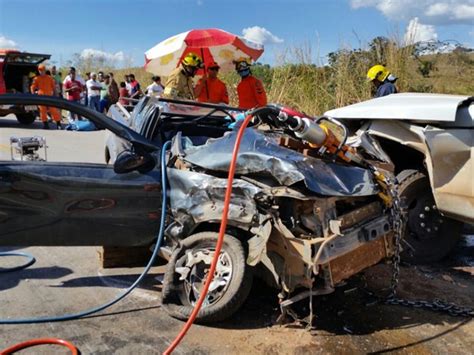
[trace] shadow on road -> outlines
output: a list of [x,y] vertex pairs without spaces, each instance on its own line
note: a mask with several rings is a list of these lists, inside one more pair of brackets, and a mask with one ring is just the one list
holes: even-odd
[[74,272],[71,269],[57,266],[50,267],[42,267],[25,269],[21,270],[11,273],[4,273],[0,274],[0,291],[2,291],[15,287],[19,285],[21,281],[26,280],[42,279],[43,280],[54,279],[58,279]]
[[[86,287],[102,287],[125,288],[130,286],[141,275],[138,273],[136,274],[105,275],[95,276],[81,277],[63,281],[61,284],[53,287],[65,288]],[[138,288],[161,292],[161,284],[155,279],[163,274],[157,273],[149,273],[145,278],[138,286]]]

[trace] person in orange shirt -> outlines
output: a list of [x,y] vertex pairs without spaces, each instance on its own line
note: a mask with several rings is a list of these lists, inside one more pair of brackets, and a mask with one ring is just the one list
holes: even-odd
[[195,96],[199,102],[219,103],[223,103],[228,104],[229,100],[228,94],[226,86],[217,76],[218,72],[220,68],[216,62],[212,62],[207,69],[207,75],[205,74],[198,82],[194,90],[195,92]]
[[237,72],[241,77],[241,82],[237,85],[237,90],[239,102],[239,108],[250,109],[267,105],[267,99],[265,90],[261,81],[252,75],[250,68],[250,60],[245,58],[241,58],[234,62],[235,64],[235,68]]
[[[40,64],[38,67],[39,75],[34,78],[32,84],[30,88],[31,93],[40,95],[55,96],[56,94],[56,87],[55,80],[51,76],[46,74],[46,68],[44,64]],[[61,129],[61,115],[58,109],[53,107],[39,106],[40,116],[43,123],[43,129],[49,129],[49,123],[48,125],[47,115],[48,111],[53,119],[56,123],[58,129]]]

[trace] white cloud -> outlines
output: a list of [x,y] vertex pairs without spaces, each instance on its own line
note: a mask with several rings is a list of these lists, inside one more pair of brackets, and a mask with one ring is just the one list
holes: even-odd
[[5,37],[6,36],[0,35],[0,48],[17,48],[18,46],[18,44],[14,41]]
[[122,62],[127,59],[126,58],[125,54],[121,51],[115,53],[111,53],[95,49],[88,48],[83,50],[79,56],[83,59],[90,59],[103,60],[109,62],[117,63],[118,62]]
[[284,40],[276,36],[266,29],[267,28],[256,26],[245,28],[242,31],[244,38],[262,45],[267,44],[275,44],[284,42]]
[[351,0],[351,5],[354,9],[365,7],[374,7],[384,14],[388,18],[397,21],[410,19],[417,17],[425,24],[433,25],[444,24],[442,25],[453,24],[471,24],[474,20],[474,0]]
[[425,12],[427,16],[437,16],[445,14],[448,12],[449,12],[449,5],[445,3],[437,3],[430,5]]
[[431,25],[422,24],[416,16],[409,23],[406,30],[404,40],[405,38],[405,43],[410,44],[416,43],[422,41],[437,41],[438,37],[435,27]]

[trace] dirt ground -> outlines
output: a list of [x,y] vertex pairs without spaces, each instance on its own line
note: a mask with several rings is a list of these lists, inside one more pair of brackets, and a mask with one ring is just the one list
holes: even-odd
[[[474,347],[474,324],[471,319],[453,317],[425,310],[378,304],[367,290],[381,292],[390,281],[390,265],[380,264],[349,280],[330,295],[314,298],[313,305],[315,318],[311,328],[297,322],[277,326],[276,321],[280,313],[275,292],[256,280],[248,300],[237,314],[229,320],[209,326],[194,326],[175,353],[191,354],[333,354],[397,353],[410,354],[471,354]],[[141,273],[141,268],[101,269],[96,247],[67,247],[55,248],[35,247],[24,249],[36,256],[37,262],[27,269],[11,273],[0,273],[0,319],[47,316],[73,313],[107,302],[129,285]],[[100,313],[78,320],[54,323],[15,325],[0,325],[0,349],[28,339],[42,337],[59,337],[71,341],[85,354],[147,354],[162,353],[184,324],[172,318],[160,309],[160,280],[164,266],[154,267],[143,284],[123,301]],[[450,258],[440,263],[422,266],[402,266],[399,295],[411,299],[430,299],[439,298],[474,308],[474,236],[466,236]],[[16,123],[0,128],[0,153],[6,154],[0,159],[9,159],[8,139],[12,130],[17,133]],[[68,353],[48,345],[21,352],[27,354]],[[295,304],[295,311],[302,317],[309,313],[308,300]],[[21,263],[19,258],[2,258],[0,268]],[[39,134],[45,133],[57,139],[62,132],[46,132],[38,130]],[[0,251],[11,249],[0,247]],[[76,132],[85,135],[91,133]]]
[[[389,283],[390,265],[381,264],[350,280],[333,294],[314,298],[313,303],[315,317],[312,329],[306,329],[305,325],[294,322],[281,326],[276,324],[279,310],[275,292],[256,281],[249,298],[240,311],[229,320],[210,326],[194,326],[175,353],[216,354],[231,354],[254,353],[262,354],[351,353],[470,354],[474,346],[474,324],[471,319],[453,317],[425,310],[378,304],[366,290],[380,291]],[[0,274],[1,318],[35,317],[76,312],[108,301],[130,284],[140,273],[140,268],[117,269],[100,269],[97,248],[53,248],[36,247],[25,249],[37,257],[37,263],[25,270]],[[144,283],[125,300],[103,312],[78,320],[55,323],[16,325],[0,325],[0,349],[27,339],[53,336],[67,339],[77,345],[83,354],[100,354],[161,353],[178,332],[183,324],[167,315],[159,306],[160,280],[164,266],[154,267]],[[438,298],[474,307],[474,236],[469,236],[461,243],[451,258],[441,263],[423,266],[403,266],[401,273],[400,295],[412,299],[431,299]],[[303,301],[294,307],[301,317],[308,314],[308,301]],[[45,346],[24,352],[32,354],[52,352],[52,347]],[[19,259],[9,258],[0,262],[0,268],[19,263]]]

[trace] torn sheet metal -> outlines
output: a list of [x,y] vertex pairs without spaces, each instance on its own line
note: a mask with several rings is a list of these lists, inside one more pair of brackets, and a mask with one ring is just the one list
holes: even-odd
[[[290,186],[299,182],[303,182],[309,190],[315,193],[328,196],[366,196],[375,194],[379,191],[368,170],[356,167],[327,162],[311,157],[305,156],[295,151],[279,146],[277,141],[273,136],[254,129],[247,129],[243,137],[238,156],[236,175],[245,174],[262,174],[273,177],[281,185]],[[221,172],[228,171],[237,132],[233,131],[220,138],[210,140],[204,145],[185,148],[185,161],[202,168]]]
[[468,223],[474,223],[474,163],[472,158],[474,154],[474,132],[470,129],[441,129],[431,126],[424,127],[398,121],[387,121],[372,121],[370,125],[369,134],[391,140],[416,150],[424,155],[433,193],[438,209],[443,213],[449,216]]
[[[222,216],[224,196],[226,191],[227,179],[218,178],[204,174],[174,169],[168,169],[168,177],[170,185],[170,197],[171,211],[174,216],[184,215],[188,215],[192,217],[195,224],[206,221],[211,221],[220,222]],[[254,220],[259,221],[258,214],[254,197],[261,192],[261,189],[245,181],[239,179],[235,179],[233,185],[233,190],[228,218],[230,224],[237,223],[242,227],[251,226]]]
[[358,130],[354,136],[348,138],[347,143],[351,146],[355,148],[361,147],[365,153],[381,162],[389,164],[393,164],[390,158],[380,145],[380,143],[373,137],[369,133],[370,124],[366,123]]

